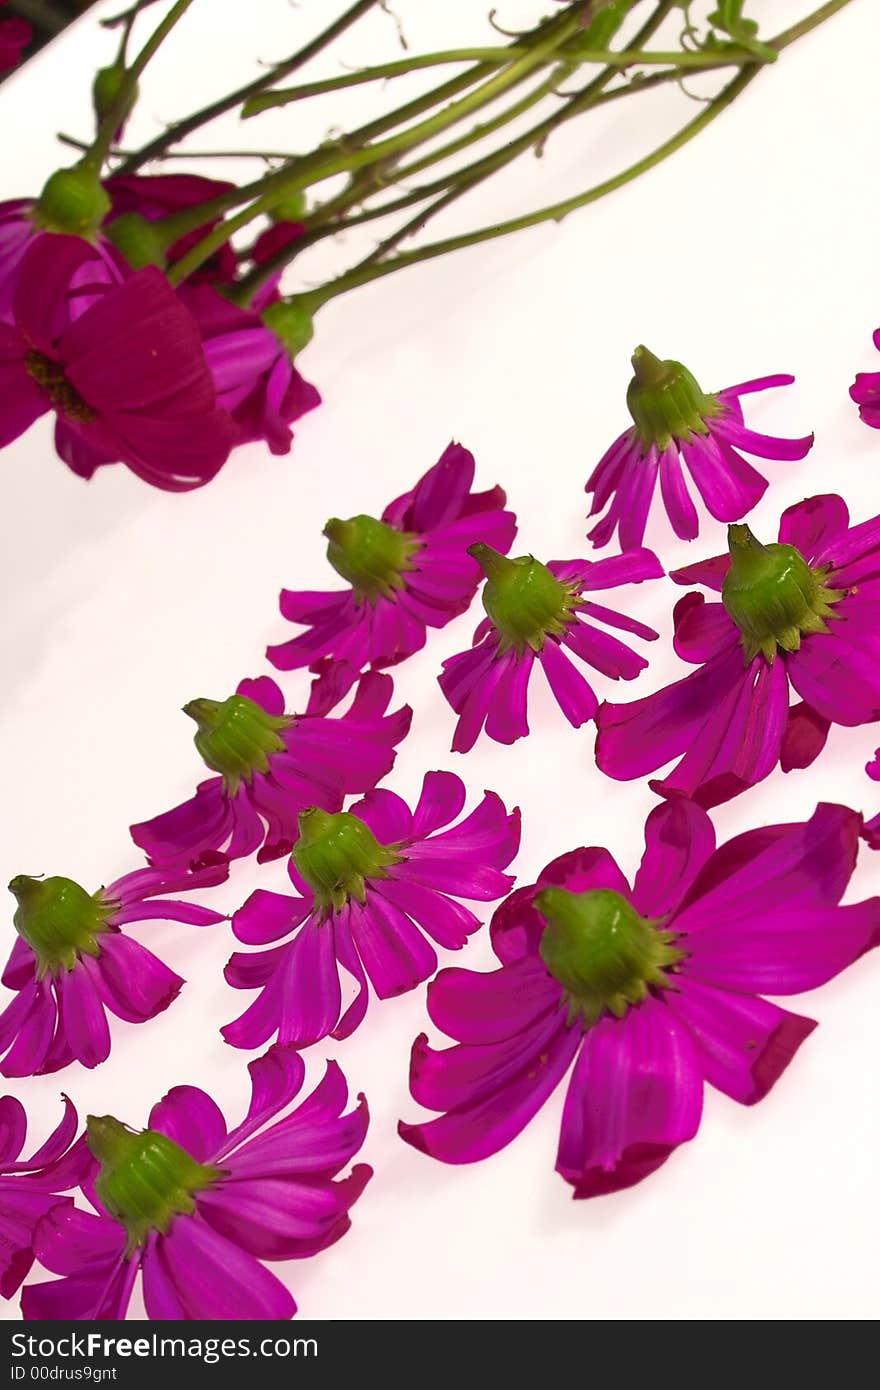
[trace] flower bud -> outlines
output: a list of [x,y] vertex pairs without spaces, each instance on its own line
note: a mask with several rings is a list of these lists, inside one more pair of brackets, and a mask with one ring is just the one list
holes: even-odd
[[138,213],[130,211],[114,219],[105,229],[105,234],[134,270],[150,265],[165,268],[165,243],[155,224]]
[[314,331],[313,320],[305,306],[295,300],[279,301],[269,306],[261,315],[263,324],[272,331],[293,359],[311,341]]
[[49,177],[34,208],[34,221],[41,230],[83,237],[88,240],[94,240],[111,205],[110,199],[93,169],[81,164],[70,168],[57,170]]
[[[118,99],[127,75],[127,70],[122,63],[117,62],[98,70],[93,83],[92,96],[94,112],[99,125],[113,109]],[[116,137],[117,139],[138,98],[138,89],[136,83],[127,96],[124,108],[120,109]]]

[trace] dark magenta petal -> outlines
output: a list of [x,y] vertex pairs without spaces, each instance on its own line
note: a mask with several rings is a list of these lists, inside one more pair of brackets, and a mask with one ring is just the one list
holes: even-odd
[[482,1045],[503,1041],[526,1031],[546,1014],[559,1008],[563,998],[561,987],[549,974],[537,955],[523,958],[492,972],[483,973],[457,968],[443,969],[429,985],[427,999],[429,1016],[439,1029],[459,1042]]
[[718,656],[735,641],[739,641],[738,631],[721,603],[707,603],[703,595],[695,591],[683,596],[676,605],[673,613],[674,633],[673,645],[677,655],[691,663],[702,664]]
[[390,503],[381,518],[402,530],[422,532],[446,525],[460,516],[463,503],[472,489],[475,473],[475,462],[472,453],[459,444],[452,442],[446,448],[437,463],[424,474],[412,491]]
[[780,755],[780,765],[783,772],[805,768],[812,764],[824,748],[830,727],[830,721],[820,715],[803,701],[790,708]]
[[704,1077],[707,1082],[742,1104],[754,1104],[766,1095],[786,1068],[801,1044],[817,1026],[814,1020],[791,1013],[763,999],[718,989],[683,975],[678,978],[677,988],[664,994],[664,1002],[688,1029],[695,1043]]
[[208,1163],[222,1147],[227,1134],[225,1121],[219,1108],[210,1096],[198,1088],[190,1085],[181,1085],[171,1089],[153,1107],[149,1116],[148,1127],[160,1131],[186,1150],[200,1163]]
[[650,919],[664,918],[674,912],[715,849],[714,829],[708,815],[693,803],[680,798],[656,808],[650,813],[645,825],[645,850],[632,890],[632,902],[641,916]]
[[217,1156],[218,1160],[239,1146],[249,1137],[276,1115],[294,1099],[301,1089],[305,1073],[304,1063],[296,1050],[290,1047],[277,1045],[247,1065],[251,1081],[251,1097],[246,1117],[240,1125],[231,1131],[222,1150]]
[[849,526],[849,514],[845,501],[835,493],[811,497],[786,509],[780,520],[779,541],[796,546],[810,563],[814,562],[828,544],[846,532]]
[[606,1017],[588,1031],[569,1084],[561,1124],[556,1170],[574,1187],[574,1197],[587,1198],[625,1189],[644,1179],[663,1164],[676,1147],[694,1136],[701,1120],[703,1079],[697,1052],[689,1033],[661,1001],[651,996],[619,1020]]

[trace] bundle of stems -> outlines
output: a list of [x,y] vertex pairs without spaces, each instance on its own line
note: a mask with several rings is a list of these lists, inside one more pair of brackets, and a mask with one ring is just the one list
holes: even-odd
[[[288,84],[371,10],[385,7],[383,0],[357,0],[302,48],[245,85],[177,121],[138,150],[126,151],[114,145],[115,134],[133,107],[144,68],[196,0],[175,0],[132,58],[132,38],[156,0],[141,0],[103,23],[120,31],[113,99],[105,105],[91,143],[62,138],[83,150],[81,164],[99,174],[130,174],[172,159],[216,156],[219,151],[195,152],[188,138],[224,114],[235,111],[257,128],[261,112],[324,98],[356,85],[382,82],[392,94],[395,78],[436,68],[443,80],[364,124],[334,136],[309,153],[249,149],[225,151],[224,155],[264,162],[260,176],[154,224],[164,245],[219,219],[168,272],[174,284],[196,272],[231,236],[300,196],[304,234],[263,263],[247,265],[227,295],[245,307],[263,283],[327,237],[381,218],[391,227],[369,254],[330,280],[289,296],[308,315],[344,292],[417,263],[552,220],[557,222],[637,178],[685,145],[710,124],[791,45],[829,19],[851,0],[828,0],[782,32],[764,38],[742,0],[717,0],[716,8],[696,22],[683,0],[584,0],[554,5],[553,13],[497,45],[414,54],[340,75]],[[719,87],[673,135],[612,176],[550,204],[451,236],[405,245],[444,210],[521,157],[542,150],[557,129],[607,105],[704,72],[718,73]],[[660,28],[674,39],[654,46]]]

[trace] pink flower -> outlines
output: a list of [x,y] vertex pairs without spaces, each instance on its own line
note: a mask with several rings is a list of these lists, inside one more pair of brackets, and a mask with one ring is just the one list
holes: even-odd
[[340,1240],[351,1224],[348,1214],[373,1172],[367,1165],[356,1165],[346,1178],[336,1177],[363,1144],[368,1124],[367,1105],[362,1095],[355,1110],[344,1115],[348,1097],[344,1075],[331,1061],[320,1084],[294,1110],[276,1119],[293,1101],[303,1085],[304,1064],[294,1050],[275,1047],[249,1065],[253,1093],[245,1120],[230,1132],[213,1098],[195,1086],[175,1086],[151,1111],[146,1131],[134,1131],[110,1116],[87,1117],[86,1140],[92,1161],[81,1186],[93,1212],[68,1204],[55,1206],[35,1229],[34,1252],[45,1268],[62,1276],[59,1280],[28,1286],[21,1297],[25,1320],[123,1320],[139,1271],[148,1318],[159,1320],[264,1320],[292,1318],[297,1308],[288,1290],[262,1262],[308,1258]]
[[479,543],[469,550],[487,575],[482,599],[488,615],[477,627],[471,648],[444,661],[439,683],[446,698],[459,717],[452,744],[453,751],[466,752],[472,748],[484,726],[489,737],[507,745],[529,734],[527,715],[528,686],[537,660],[565,717],[576,728],[595,715],[598,703],[592,687],[569,658],[567,651],[611,679],[634,679],[649,663],[624,643],[585,619],[592,619],[652,641],[659,636],[653,629],[583,597],[590,592],[662,576],[663,570],[653,552],[644,549],[592,562],[587,560],[553,561],[545,566],[531,555],[510,559]]
[[679,800],[656,807],[645,825],[645,852],[632,888],[606,849],[578,849],[550,863],[535,885],[517,890],[495,913],[490,933],[501,968],[487,974],[458,969],[443,970],[428,989],[430,1018],[458,1044],[438,1052],[419,1036],[412,1053],[411,1090],[416,1102],[443,1115],[425,1122],[400,1125],[401,1137],[421,1151],[446,1163],[469,1163],[495,1154],[515,1138],[571,1070],[563,1112],[556,1167],[580,1199],[630,1188],[660,1167],[678,1145],[694,1137],[700,1124],[704,1082],[746,1106],[763,1099],[817,1024],[765,1000],[762,995],[800,994],[832,978],[880,941],[880,899],[839,907],[855,866],[861,817],[842,806],[820,805],[808,823],[764,827],[739,836],[716,850],[712,822],[694,803]]
[[[12,69],[20,61],[23,49],[29,44],[32,38],[32,27],[25,21],[17,17],[6,19],[0,19],[0,74]],[[7,0],[0,0],[0,4],[5,4]]]
[[[778,544],[761,545],[744,525],[730,527],[730,553],[671,573],[676,583],[698,583],[721,593],[722,602],[707,603],[701,594],[689,593],[675,606],[675,648],[679,655],[700,668],[686,678],[631,704],[603,704],[598,713],[597,763],[606,774],[619,780],[635,779],[675,761],[674,771],[652,786],[664,796],[685,795],[708,807],[722,803],[765,778],[779,762],[784,771],[809,766],[821,752],[831,723],[855,726],[880,720],[880,639],[877,616],[880,593],[880,516],[852,527],[844,501],[834,494],[810,498],[783,513]],[[802,699],[790,708],[790,685]]]
[[632,358],[635,373],[626,400],[635,424],[616,439],[590,476],[585,490],[594,495],[590,515],[606,512],[588,535],[597,547],[605,545],[617,531],[624,551],[641,545],[659,473],[663,504],[677,537],[690,540],[699,535],[699,521],[682,469],[683,460],[709,513],[719,521],[738,521],[754,507],[768,486],[766,481],[742,456],[741,451],[769,459],[796,460],[803,458],[812,446],[813,435],[793,440],[761,435],[745,427],[739,397],[794,382],[789,375],[768,376],[706,395],[682,363],[660,360],[640,346]]
[[[318,390],[302,377],[281,340],[257,313],[239,309],[206,284],[189,288],[184,284],[179,295],[198,323],[206,357],[216,389],[218,404],[231,414],[238,431],[237,444],[265,440],[274,455],[290,452],[293,436],[290,425],[322,402]],[[269,302],[260,300],[259,308]]]
[[[859,407],[859,414],[862,421],[872,428],[880,429],[880,372],[857,374],[850,390],[850,396]],[[880,328],[873,335],[874,345],[880,350]]]
[[[190,174],[164,174],[160,175],[120,175],[108,179],[105,186],[112,202],[108,223],[119,216],[135,213],[149,221],[158,221],[220,196],[234,188],[233,184]],[[236,277],[237,259],[231,244],[227,242],[188,278],[190,284],[209,282],[232,283]],[[165,257],[169,266],[179,260],[219,223],[219,217],[214,217],[181,237],[169,247]]]
[[185,712],[199,725],[194,744],[208,766],[220,774],[199,784],[194,797],[171,810],[130,828],[134,841],[156,865],[197,865],[218,850],[232,860],[257,852],[261,861],[288,854],[296,836],[298,812],[314,805],[328,811],[339,811],[346,795],[371,790],[394,766],[396,746],[408,733],[412,712],[408,705],[386,714],[393,692],[392,678],[371,672],[361,680],[351,706],[343,717],[327,718],[310,704],[304,715],[285,715],[283,694],[268,676],[240,682],[235,695],[222,702],[200,699],[185,705]]
[[128,1023],[143,1023],[164,1011],[178,995],[184,980],[121,930],[132,922],[155,919],[179,921],[200,926],[224,921],[223,914],[182,900],[151,901],[164,894],[215,886],[228,878],[228,863],[221,855],[192,874],[145,868],[130,873],[91,894],[70,879],[59,877],[40,879],[20,874],[8,884],[18,903],[13,922],[18,936],[3,973],[2,984],[17,993],[0,1016],[0,1073],[9,1078],[53,1073],[76,1059],[90,1069],[107,1059],[111,1045],[107,1010]]
[[69,1099],[63,1095],[64,1109],[62,1120],[46,1141],[26,1160],[20,1156],[27,1136],[27,1119],[21,1101],[7,1094],[0,1099],[0,1294],[7,1299],[12,1297],[28,1273],[33,1262],[32,1244],[34,1229],[39,1220],[59,1202],[58,1196],[80,1181],[88,1157],[82,1145],[72,1145],[77,1131],[77,1113]]
[[21,262],[32,240],[38,233],[31,216],[34,204],[32,199],[18,199],[0,203],[0,322],[11,321],[14,291]]
[[343,591],[282,591],[280,605],[283,617],[308,629],[299,636],[268,649],[269,660],[281,671],[311,666],[327,657],[346,661],[356,669],[393,666],[424,646],[428,627],[441,628],[468,608],[479,582],[480,570],[467,548],[479,540],[507,552],[517,529],[513,513],[503,510],[507,497],[499,487],[483,493],[472,493],[475,466],[472,454],[454,442],[412,490],[389,504],[380,520],[362,515],[343,521],[334,518],[325,526],[330,564],[350,585]]
[[0,324],[0,447],[14,440],[50,409],[56,412],[56,449],[78,475],[89,478],[100,464],[121,461],[146,481],[167,490],[186,490],[206,483],[223,465],[234,439],[229,414],[216,408],[215,393],[195,324],[158,269],[147,267],[120,284],[99,283],[89,288],[89,304],[72,322],[68,302],[73,277],[96,258],[94,250],[80,238],[46,234],[33,241],[20,264],[14,295],[14,324]]
[[[331,816],[317,809],[304,812],[288,871],[299,898],[257,889],[233,918],[233,930],[240,942],[264,946],[296,932],[292,939],[263,951],[233,954],[225,972],[233,988],[261,989],[258,998],[241,1017],[221,1030],[228,1043],[248,1049],[261,1046],[277,1033],[279,1041],[305,1047],[329,1035],[347,1038],[361,1023],[368,1005],[367,978],[381,1000],[409,991],[436,971],[437,957],[428,937],[445,949],[460,949],[481,923],[457,898],[488,902],[506,893],[514,880],[502,872],[517,852],[520,835],[519,810],[510,813],[491,791],[465,820],[446,830],[464,809],[465,787],[453,773],[429,772],[414,812],[391,790],[374,790],[348,812]],[[358,986],[357,996],[343,1011],[340,967]]]

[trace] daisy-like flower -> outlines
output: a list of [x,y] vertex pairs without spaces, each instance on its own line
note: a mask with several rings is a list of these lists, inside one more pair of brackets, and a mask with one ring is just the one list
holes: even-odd
[[75,1108],[67,1097],[63,1097],[64,1109],[61,1121],[45,1142],[27,1159],[21,1157],[27,1134],[27,1116],[18,1098],[8,1095],[0,1098],[0,1295],[10,1299],[26,1277],[33,1262],[32,1241],[36,1223],[60,1202],[58,1195],[77,1185],[85,1171],[87,1156],[82,1145],[74,1145],[78,1122]]
[[[112,238],[119,234],[109,230],[113,222],[121,218],[141,218],[149,222],[156,222],[227,193],[234,187],[229,183],[187,173],[152,175],[120,175],[111,178],[104,184],[112,204],[107,218],[107,230]],[[231,283],[236,278],[237,258],[231,243],[227,242],[188,278],[188,283]],[[189,231],[168,247],[164,254],[164,263],[170,266],[180,259],[218,224],[219,218],[214,217],[198,228]],[[120,245],[125,245],[125,236],[119,236]]]
[[[849,391],[851,398],[859,407],[859,416],[864,423],[875,429],[880,429],[880,372],[858,373]],[[873,336],[874,345],[880,350],[880,329],[877,329]]]
[[283,617],[308,629],[296,638],[268,649],[268,659],[281,671],[311,666],[327,657],[346,661],[357,669],[393,666],[424,646],[428,627],[441,628],[468,608],[478,585],[481,571],[467,549],[479,540],[507,552],[517,531],[514,514],[505,510],[506,494],[498,487],[483,493],[471,492],[475,469],[473,455],[453,442],[413,489],[388,505],[380,520],[363,514],[346,520],[331,519],[323,530],[328,539],[327,560],[350,587],[340,591],[281,591],[280,607]]
[[517,891],[496,911],[490,933],[501,968],[486,974],[457,969],[442,970],[427,992],[430,1018],[459,1045],[437,1052],[419,1036],[412,1054],[411,1089],[416,1102],[443,1115],[426,1122],[400,1125],[401,1137],[424,1153],[448,1163],[468,1163],[496,1153],[515,1138],[571,1069],[555,1168],[582,1199],[633,1186],[661,1166],[678,1145],[694,1137],[700,1122],[704,1081],[746,1106],[765,1097],[816,1023],[760,997],[801,993],[834,977],[880,940],[880,899],[839,907],[856,862],[861,817],[844,807],[821,804],[808,822],[762,827],[716,847],[708,815],[692,803],[680,800],[657,807],[646,821],[644,855],[632,888],[606,849],[577,849],[550,863],[535,884]]
[[739,397],[794,382],[790,375],[769,376],[706,394],[683,364],[672,360],[662,361],[641,345],[632,358],[634,375],[627,392],[627,404],[634,423],[610,447],[589,478],[585,491],[593,494],[590,516],[606,512],[588,534],[596,547],[604,546],[616,532],[624,551],[641,545],[659,474],[662,502],[677,537],[690,540],[699,534],[699,521],[682,468],[684,463],[708,511],[716,519],[729,522],[741,519],[757,504],[768,483],[742,456],[742,452],[773,460],[801,460],[813,445],[813,435],[790,440],[759,434],[745,426]]
[[208,285],[183,286],[178,293],[198,324],[208,365],[216,387],[218,404],[230,412],[237,428],[237,444],[264,440],[273,454],[289,453],[293,437],[290,425],[322,402],[318,390],[300,375],[282,338],[288,307],[277,302],[256,301],[252,309],[263,309],[263,314],[238,308]]
[[286,715],[283,694],[269,677],[242,681],[224,702],[198,698],[185,706],[183,711],[198,724],[194,744],[207,766],[218,774],[199,784],[194,797],[169,811],[131,827],[132,838],[155,865],[197,865],[216,851],[233,860],[258,851],[261,862],[289,853],[297,834],[298,812],[314,805],[331,812],[339,811],[346,796],[371,790],[391,769],[396,757],[395,747],[408,733],[412,711],[408,705],[386,714],[394,688],[390,677],[370,672],[361,679],[349,710],[339,718],[322,717],[326,707],[311,704],[304,715]]
[[88,478],[102,463],[123,462],[142,479],[166,490],[185,490],[205,484],[221,467],[232,447],[234,428],[228,413],[216,407],[215,391],[194,321],[158,270],[149,266],[118,285],[93,285],[88,305],[73,322],[67,309],[72,279],[85,265],[95,263],[95,250],[82,238],[56,235],[38,236],[24,254],[16,280],[13,305],[14,323],[0,323],[0,447],[18,437],[49,409],[57,413],[56,449],[75,473]]
[[528,685],[537,660],[565,717],[576,728],[596,715],[598,701],[590,684],[573,663],[568,652],[611,679],[634,679],[649,663],[619,639],[595,625],[596,621],[652,641],[658,632],[612,609],[596,604],[585,596],[591,592],[658,577],[664,573],[656,556],[645,548],[597,561],[576,560],[541,563],[530,555],[510,559],[482,543],[469,549],[486,576],[482,602],[487,614],[476,630],[471,648],[444,661],[439,683],[446,698],[459,717],[452,744],[453,751],[470,751],[484,726],[489,737],[505,745],[529,734],[527,715]]
[[[710,808],[764,779],[779,762],[784,771],[808,766],[822,750],[831,723],[855,726],[880,720],[880,630],[877,619],[880,590],[880,517],[850,527],[846,504],[836,494],[810,498],[783,513],[777,543],[762,545],[744,524],[729,527],[729,553],[671,573],[676,583],[698,583],[720,592],[721,602],[706,602],[698,592],[686,595],[675,608],[675,649],[683,659],[699,664],[699,671],[633,704],[603,704],[598,713],[597,763],[606,774],[621,781],[641,777],[679,759],[673,771],[652,787],[663,795],[685,795]],[[790,708],[790,685],[802,699]]]
[[94,1212],[68,1204],[55,1207],[36,1227],[33,1250],[45,1269],[64,1276],[55,1282],[29,1285],[21,1297],[26,1320],[123,1320],[139,1271],[148,1316],[155,1320],[290,1319],[297,1310],[289,1291],[261,1262],[310,1257],[336,1242],[350,1227],[349,1211],[373,1172],[367,1165],[356,1165],[347,1177],[336,1179],[363,1143],[368,1124],[366,1100],[344,1115],[348,1094],[344,1075],[332,1061],[316,1089],[285,1117],[275,1119],[297,1097],[304,1080],[304,1064],[293,1049],[275,1047],[249,1065],[253,1092],[245,1120],[230,1132],[214,1099],[195,1086],[175,1086],[151,1111],[146,1130],[135,1131],[112,1116],[88,1116],[85,1140],[93,1161],[81,1187]]
[[187,901],[161,899],[165,894],[214,886],[227,880],[229,867],[225,857],[217,856],[194,874],[140,868],[91,894],[69,878],[54,876],[42,879],[20,874],[8,885],[18,904],[12,921],[18,936],[2,975],[2,984],[17,994],[0,1016],[0,1073],[11,1078],[54,1072],[76,1059],[90,1069],[107,1059],[111,1045],[107,1011],[129,1023],[144,1023],[173,1003],[184,982],[159,959],[124,933],[123,928],[133,922],[155,919],[178,921],[201,926],[224,921],[223,914]]
[[[14,16],[10,18],[0,18],[0,74],[7,72],[19,63],[23,51],[32,40],[32,28],[24,19]],[[7,0],[0,0],[0,4],[5,4]]]
[[[260,995],[241,1017],[221,1030],[227,1042],[237,1047],[256,1048],[277,1034],[279,1042],[305,1047],[329,1035],[345,1039],[360,1025],[368,1006],[368,980],[380,1000],[411,990],[435,972],[438,959],[431,941],[446,949],[461,949],[481,922],[458,898],[486,902],[504,896],[514,879],[502,871],[517,853],[520,835],[520,811],[507,812],[498,795],[489,791],[468,818],[452,826],[464,807],[465,787],[457,776],[444,772],[427,773],[414,813],[393,791],[374,790],[348,812],[331,815],[319,809],[303,812],[289,870],[298,898],[257,889],[232,919],[236,938],[252,946],[293,938],[264,951],[233,954],[225,971],[233,988],[260,989]],[[343,1009],[340,967],[353,979],[358,991],[354,1000]]]

